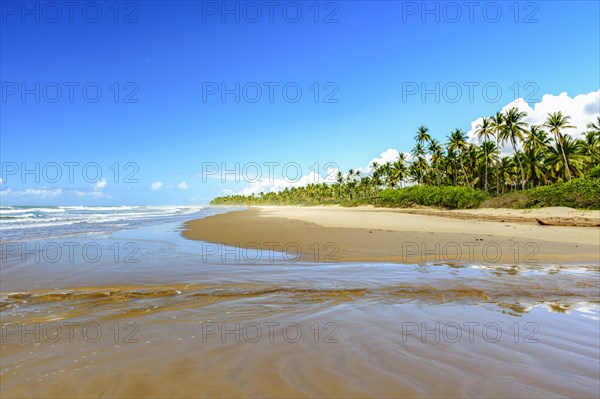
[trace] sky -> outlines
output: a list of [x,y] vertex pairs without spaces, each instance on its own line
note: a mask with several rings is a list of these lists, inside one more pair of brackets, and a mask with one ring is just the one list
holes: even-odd
[[380,1],[279,1],[275,2],[125,1],[33,2],[0,1],[0,155],[1,161],[0,200],[2,205],[115,205],[206,204],[217,195],[266,191],[324,180],[337,169],[366,168],[373,159],[388,160],[400,151],[410,152],[417,127],[427,125],[433,137],[442,141],[456,127],[470,133],[479,119],[514,104],[530,113],[530,122],[542,121],[547,113],[560,110],[572,116],[579,135],[600,110],[600,7],[598,1],[506,1],[444,2]]

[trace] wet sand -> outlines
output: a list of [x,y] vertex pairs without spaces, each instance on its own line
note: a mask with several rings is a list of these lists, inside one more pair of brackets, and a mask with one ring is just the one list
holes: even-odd
[[[382,268],[370,268],[340,281],[319,282],[307,274],[305,281],[272,282],[270,269],[254,269],[263,281],[254,283],[99,287],[65,290],[42,290],[5,296],[2,300],[2,369],[0,375],[3,397],[338,397],[450,397],[595,397],[600,388],[598,351],[598,279],[589,279],[598,273],[591,269],[505,269],[493,267],[483,269],[389,265]],[[329,275],[341,272],[331,268],[316,273]],[[388,280],[377,278],[384,272]]]
[[[187,238],[246,249],[256,248],[287,252],[290,257],[315,262],[356,262],[443,263],[462,262],[530,264],[541,263],[581,263],[600,264],[600,227],[541,226],[530,222],[537,217],[556,219],[578,217],[594,221],[597,213],[575,211],[576,215],[540,210],[532,212],[506,210],[503,217],[501,210],[459,211],[451,217],[408,213],[404,210],[388,210],[368,208],[310,207],[260,207],[187,222],[183,234]],[[513,221],[496,221],[499,217]],[[492,221],[484,220],[488,216]]]
[[[590,270],[571,271],[525,270],[514,273],[499,269],[406,268],[401,272],[388,266],[389,284],[366,277],[354,282],[320,284],[316,282],[180,285],[153,287],[129,286],[34,292],[3,298],[2,362],[1,381],[3,397],[287,397],[378,397],[401,398],[426,397],[452,398],[459,397],[595,397],[600,387],[598,380],[598,279],[588,282]],[[258,269],[253,272],[269,281],[269,271]],[[378,269],[371,269],[366,275],[379,275]]]

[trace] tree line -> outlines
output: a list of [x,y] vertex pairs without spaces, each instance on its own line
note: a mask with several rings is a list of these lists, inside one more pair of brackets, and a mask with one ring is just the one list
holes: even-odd
[[[576,126],[571,125],[570,116],[557,112],[548,114],[544,123],[540,125],[529,125],[525,120],[527,114],[513,107],[482,120],[476,127],[475,133],[478,143],[470,143],[464,130],[458,129],[451,132],[444,143],[432,137],[427,126],[420,126],[414,136],[415,144],[410,153],[400,153],[396,160],[380,164],[373,162],[366,174],[352,168],[346,173],[338,172],[334,183],[315,183],[300,187],[287,188],[277,193],[271,192],[248,196],[236,195],[215,198],[211,204],[298,204],[335,203],[377,199],[382,190],[403,188],[409,185],[438,186],[462,186],[483,191],[489,195],[498,196],[511,192],[566,182],[581,177],[595,166],[600,165],[600,116],[587,125],[587,130],[581,138],[575,138],[565,133]],[[501,154],[502,147],[508,143],[513,150],[512,154]]]

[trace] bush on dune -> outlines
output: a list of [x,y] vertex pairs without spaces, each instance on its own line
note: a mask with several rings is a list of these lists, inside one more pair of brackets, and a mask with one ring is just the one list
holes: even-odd
[[407,207],[416,205],[429,206],[439,206],[453,209],[476,208],[488,197],[485,192],[468,187],[458,186],[444,186],[440,187],[434,186],[412,186],[401,189],[389,189],[383,190],[380,194],[380,205],[386,206]]
[[600,178],[586,176],[582,178],[563,183],[536,188],[527,193],[529,197],[527,207],[538,207],[561,206],[584,209],[600,209]]
[[600,209],[600,166],[597,166],[587,173],[584,177],[565,182],[547,186],[543,186],[520,192],[511,193],[498,197],[489,199],[482,204],[483,207],[500,208],[500,207],[522,209],[527,208],[550,207],[562,206],[583,209]]

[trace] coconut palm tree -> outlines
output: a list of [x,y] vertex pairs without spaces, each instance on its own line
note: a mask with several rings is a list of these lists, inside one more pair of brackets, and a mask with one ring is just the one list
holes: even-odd
[[532,188],[541,184],[541,182],[546,182],[547,180],[546,176],[547,170],[544,157],[545,151],[539,147],[531,147],[526,149],[523,155],[523,160],[525,165],[526,177]]
[[481,166],[484,162],[484,154],[481,150],[481,148],[475,145],[469,145],[465,151],[466,166],[465,168],[466,172],[472,177],[469,179],[469,183],[473,188],[479,183],[481,175]]
[[567,135],[562,137],[561,142],[556,141],[555,146],[549,148],[547,160],[548,164],[556,175],[558,181],[570,180],[572,176],[579,177],[583,175],[588,158],[583,152],[582,146],[580,142]]
[[341,198],[342,196],[343,187],[344,181],[344,177],[342,172],[338,170],[336,176],[337,192],[338,198]]
[[592,132],[596,134],[596,135],[600,135],[600,116],[597,116],[595,122],[591,122],[587,124],[587,128],[591,130],[589,131]]
[[[510,142],[515,154],[517,153],[517,147],[518,141],[523,141],[527,130],[527,123],[523,119],[527,115],[525,112],[519,111],[515,106],[506,111],[503,118],[503,128],[501,132],[501,138],[503,142],[509,141]],[[521,173],[521,183],[522,189],[524,189],[525,179],[524,171],[520,157],[516,157]]]
[[502,158],[498,164],[499,165],[498,169],[500,177],[502,181],[502,194],[504,194],[506,185],[513,186],[515,173],[515,163],[513,157],[507,156]]
[[425,126],[420,126],[415,137],[416,142],[424,145],[426,143],[430,141],[431,141],[431,137],[428,132],[430,130]]
[[470,185],[469,179],[467,174],[464,168],[463,158],[464,152],[469,146],[466,140],[466,134],[461,129],[457,129],[448,136],[448,141],[447,145],[448,151],[456,152],[458,157],[458,162],[463,172],[465,178],[468,185]]
[[482,144],[482,148],[484,156],[482,161],[485,165],[485,172],[487,177],[488,171],[488,166],[496,165],[499,161],[499,154],[497,148],[496,143],[492,141],[487,141]]
[[586,125],[589,130],[585,134],[584,140],[585,144],[585,149],[586,155],[588,155],[590,159],[591,166],[600,162],[600,116],[597,116],[595,122],[591,122]]
[[525,152],[531,151],[537,149],[541,150],[546,148],[550,145],[550,141],[547,133],[543,130],[541,126],[536,125],[532,125],[526,133],[523,145]]
[[[497,112],[495,115],[489,118],[491,127],[492,134],[496,139],[496,147],[499,155],[501,149],[500,146],[500,142],[501,132],[503,128],[503,115],[501,112]],[[499,163],[496,163],[496,195],[499,195],[499,180],[500,176],[498,168],[499,168]]]
[[393,187],[394,184],[391,175],[391,169],[392,167],[391,162],[385,162],[380,168],[384,182],[384,186],[387,187]]
[[443,158],[443,151],[442,147],[440,143],[437,139],[432,139],[429,144],[428,149],[431,155],[431,163],[432,169],[436,179],[437,186],[440,186],[440,172],[441,166],[440,164]]
[[421,142],[417,142],[415,146],[411,152],[414,158],[417,158],[425,156],[426,152],[426,150],[424,146]]
[[584,137],[581,141],[582,145],[582,150],[585,155],[589,157],[589,161],[593,164],[597,164],[600,163],[600,132],[597,133],[592,130],[587,132]]
[[566,169],[568,180],[571,180],[571,173],[564,149],[563,147],[564,143],[564,137],[562,134],[561,130],[569,128],[575,128],[575,126],[569,125],[570,116],[563,116],[562,112],[559,111],[552,114],[548,114],[546,121],[544,124],[554,136],[556,141],[560,148],[563,156],[564,166]]
[[424,157],[419,157],[413,161],[410,165],[409,169],[409,173],[415,182],[422,184],[424,179],[425,174],[427,169],[427,163]]
[[[487,161],[487,148],[485,145],[493,134],[491,121],[487,118],[483,118],[482,123],[477,125],[476,129],[475,134],[479,141],[483,143],[484,157]],[[485,191],[488,191],[488,164],[489,163],[485,162],[485,172],[484,187]]]
[[408,169],[405,161],[404,154],[401,154],[395,162],[391,165],[390,170],[390,174],[391,180],[393,185],[398,184],[402,189],[403,185],[402,183],[407,176]]
[[377,162],[373,162],[370,166],[372,173],[371,172],[372,177],[371,182],[376,198],[378,196],[379,188],[381,184],[381,171],[380,166]]

